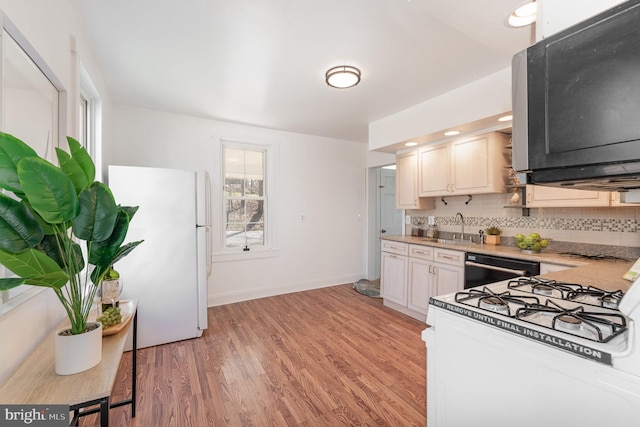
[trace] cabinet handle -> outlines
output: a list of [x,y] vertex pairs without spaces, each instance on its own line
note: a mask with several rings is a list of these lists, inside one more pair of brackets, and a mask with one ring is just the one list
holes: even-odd
[[436,275],[437,273],[437,267],[435,266],[433,266],[433,270],[432,274]]
[[398,258],[397,257],[396,255],[390,255],[390,257],[394,258]]
[[414,253],[421,254],[425,254],[425,253],[424,251],[416,250],[415,249]]
[[441,259],[442,258],[453,260],[455,260],[458,258],[453,256],[447,255],[440,255]]

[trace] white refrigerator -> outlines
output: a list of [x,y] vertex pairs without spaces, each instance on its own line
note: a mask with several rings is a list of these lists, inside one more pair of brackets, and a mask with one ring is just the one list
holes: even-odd
[[182,170],[110,165],[108,169],[108,183],[117,202],[124,206],[140,206],[130,224],[126,241],[145,240],[134,251],[113,266],[120,274],[123,285],[121,300],[138,299],[138,349],[201,336],[207,325],[207,279],[210,273],[210,188],[208,173]]

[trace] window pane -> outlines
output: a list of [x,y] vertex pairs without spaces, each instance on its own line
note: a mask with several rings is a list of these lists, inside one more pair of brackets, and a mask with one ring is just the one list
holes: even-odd
[[246,217],[245,221],[251,223],[260,223],[264,222],[264,200],[246,200]]
[[243,247],[246,245],[245,228],[244,224],[227,224],[226,231],[226,247],[230,248],[239,247]]
[[263,224],[247,224],[247,230],[246,234],[247,242],[249,246],[256,245],[264,245],[264,229]]
[[245,222],[245,201],[243,200],[232,199],[226,201],[226,217],[228,223],[241,223]]

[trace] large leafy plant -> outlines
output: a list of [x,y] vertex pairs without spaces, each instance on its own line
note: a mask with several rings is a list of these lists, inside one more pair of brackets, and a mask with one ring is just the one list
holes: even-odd
[[113,264],[127,255],[142,241],[123,244],[128,230],[129,222],[138,208],[118,206],[108,186],[95,180],[95,165],[86,150],[73,138],[68,137],[69,153],[56,147],[59,167],[38,156],[35,151],[22,141],[11,135],[0,132],[0,187],[13,195],[0,193],[0,262],[18,277],[0,278],[0,291],[5,291],[23,284],[52,288],[69,316],[72,334],[85,333],[87,320],[98,285]]

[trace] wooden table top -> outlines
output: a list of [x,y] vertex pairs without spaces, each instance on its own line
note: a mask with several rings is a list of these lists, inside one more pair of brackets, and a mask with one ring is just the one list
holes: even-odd
[[[71,375],[56,375],[55,370],[55,360],[54,337],[55,331],[69,324],[68,319],[64,319],[23,362],[18,368],[0,387],[0,404],[54,404],[75,405],[110,396],[127,339],[133,321],[128,322],[127,326],[119,333],[103,337],[101,362],[94,367],[83,372]],[[137,301],[133,301],[133,316],[137,307]]]

